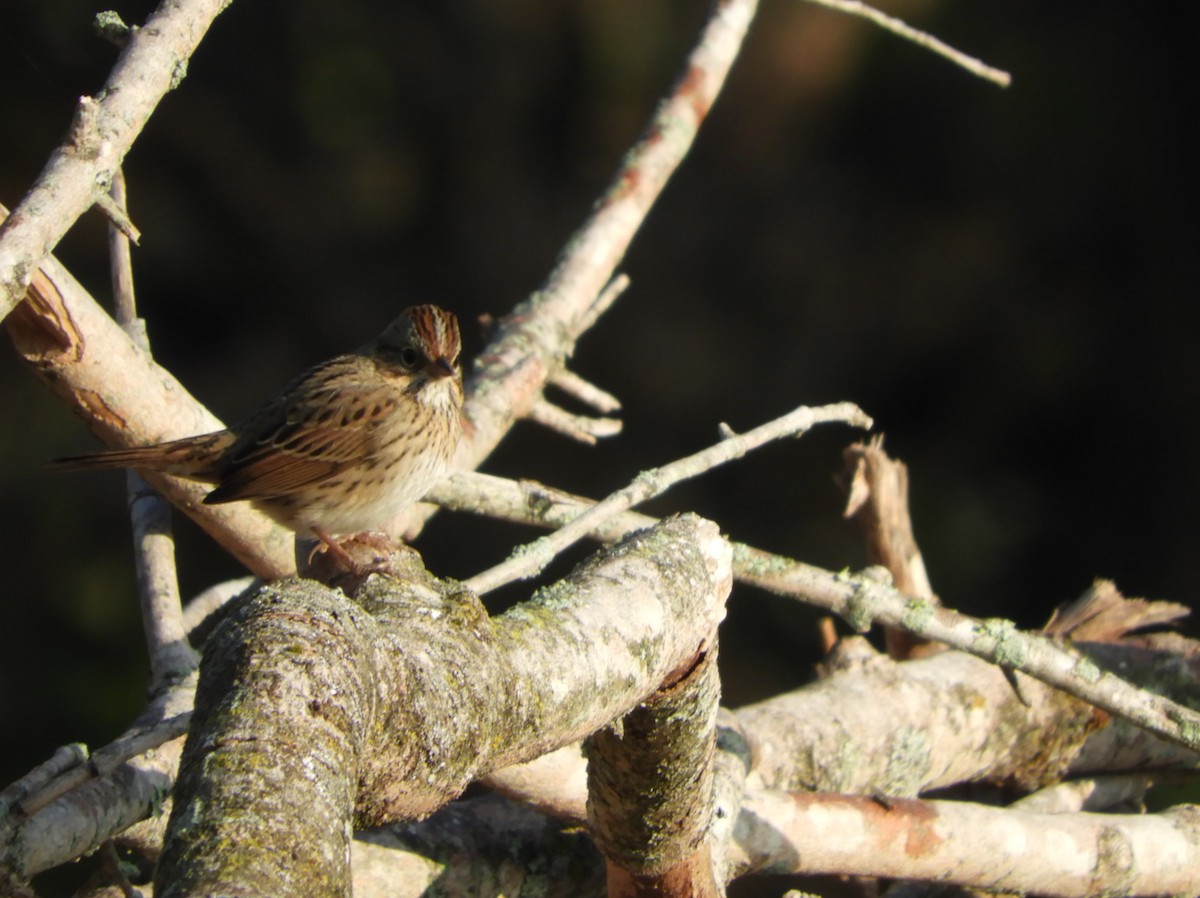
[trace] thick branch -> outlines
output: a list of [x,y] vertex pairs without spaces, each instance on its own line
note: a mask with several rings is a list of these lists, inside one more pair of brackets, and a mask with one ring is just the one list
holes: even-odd
[[588,768],[588,815],[594,840],[607,859],[609,897],[614,898],[642,895],[714,897],[717,893],[707,839],[713,811],[713,759],[720,692],[714,631],[709,647],[682,680],[660,691],[612,725],[594,733],[587,742]]
[[639,534],[585,563],[570,577],[492,622],[472,596],[417,579],[369,578],[358,597],[363,609],[311,581],[289,581],[259,592],[232,611],[207,645],[193,726],[184,756],[166,848],[159,869],[159,895],[210,894],[237,883],[265,894],[312,895],[346,894],[349,827],[424,816],[486,771],[533,757],[586,735],[634,706],[700,652],[721,617],[729,585],[728,548],[713,525],[686,515]]
[[[907,797],[964,782],[991,781],[1031,789],[1060,780],[1067,773],[1113,772],[1137,766],[1197,766],[1197,755],[1148,736],[1074,698],[1033,681],[1022,682],[1023,703],[997,668],[962,652],[949,652],[900,664],[880,655],[804,688],[739,709],[735,714],[755,759],[754,773],[767,787],[784,791],[806,789]],[[1175,662],[1164,654],[1157,667],[1135,648],[1093,645],[1088,650],[1111,653],[1104,663],[1167,671]]]
[[[883,803],[868,798],[826,793],[790,795],[758,790],[750,793],[737,823],[733,862],[738,875],[756,872],[815,874],[830,871],[955,883],[984,890],[1084,898],[1105,894],[1139,895],[1200,894],[1200,823],[1194,808],[1186,807],[1152,815],[1037,813],[958,802],[901,800]],[[451,803],[427,821],[373,833],[352,845],[356,898],[417,898],[434,885],[453,895],[490,893],[498,881],[517,883],[530,894],[599,898],[602,864],[577,827],[560,827],[521,806],[490,797]]]
[[739,824],[738,845],[751,850],[742,871],[769,869],[773,872],[826,873],[955,883],[994,892],[1084,898],[1097,895],[1194,895],[1200,893],[1200,811],[1190,805],[1155,815],[1047,814],[1001,809],[963,802],[898,800],[881,803],[866,797],[804,793],[792,795],[762,793],[748,797]]
[[[1032,682],[1023,683],[1024,704],[998,669],[964,653],[948,652],[901,664],[879,654],[860,654],[824,679],[723,715],[720,762],[740,769],[761,787],[782,791],[812,790],[905,797],[967,783],[993,783],[1026,791],[1070,777],[1123,772],[1134,769],[1191,772],[1200,766],[1198,755],[1156,738],[1057,690]],[[563,750],[550,761],[524,765],[519,777],[502,770],[491,778],[507,793],[570,820],[579,819],[582,767],[578,752]],[[1140,667],[1154,679],[1180,665],[1168,652],[1151,655],[1135,645],[1086,645],[1107,666]],[[851,655],[851,639],[840,650]]]
[[[798,690],[740,710],[731,719],[722,742],[745,740],[751,748],[720,750],[718,764],[745,771],[746,758],[754,758],[753,780],[770,789],[858,790],[869,795],[912,795],[926,789],[969,781],[1011,782],[1027,788],[1065,776],[1134,769],[1195,768],[1197,757],[1120,721],[1100,715],[1052,690],[1028,684],[1022,689],[1031,705],[1023,706],[996,668],[952,651],[933,658],[901,664],[880,657]],[[24,824],[11,844],[0,838],[0,867],[29,875],[77,856],[147,813],[148,803],[174,780],[174,767],[167,765],[151,778],[141,772],[117,784],[97,782],[61,799],[53,815],[38,814]],[[583,819],[584,767],[577,745],[521,767],[498,771],[488,779],[510,793],[574,824]],[[1106,663],[1155,669],[1136,648],[1097,646],[1114,654]],[[740,863],[739,857],[773,849],[762,844],[728,847],[713,860]],[[724,801],[728,821],[738,819],[736,801]],[[163,750],[136,763],[160,764]],[[1163,670],[1178,665],[1165,654],[1160,660]]]

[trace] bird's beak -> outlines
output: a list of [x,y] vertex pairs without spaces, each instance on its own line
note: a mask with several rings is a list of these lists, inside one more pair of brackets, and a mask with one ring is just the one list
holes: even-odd
[[456,371],[452,363],[444,357],[440,357],[429,362],[426,367],[431,376],[436,379],[455,376]]

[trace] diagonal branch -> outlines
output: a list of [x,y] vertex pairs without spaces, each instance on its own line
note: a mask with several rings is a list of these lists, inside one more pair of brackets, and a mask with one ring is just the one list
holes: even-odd
[[[4,322],[18,354],[49,387],[72,408],[107,445],[130,446],[218,430],[223,425],[168,372],[143,352],[53,256],[47,258],[34,278],[28,297]],[[243,502],[227,506],[202,505],[206,487],[175,477],[148,474],[146,479],[256,575],[275,579],[295,572],[292,533]]]
[[802,407],[741,435],[732,435],[700,452],[641,473],[630,484],[583,512],[577,517],[547,536],[515,550],[506,561],[465,581],[464,585],[482,595],[516,579],[523,579],[536,575],[561,551],[583,538],[604,521],[664,492],[676,483],[699,475],[717,466],[741,457],[770,441],[790,436],[799,436],[820,422],[843,422],[870,429],[871,419],[852,403],[840,403],[816,408]]
[[723,0],[713,3],[710,14],[676,84],[655,113],[640,141],[631,149],[585,223],[569,238],[545,284],[498,323],[496,335],[474,366],[465,413],[473,426],[472,436],[460,447],[456,469],[475,468],[485,459],[517,420],[527,415],[549,379],[555,375],[595,317],[592,306],[611,278],[647,214],[686,154],[725,81],[758,5],[756,0]]
[[972,73],[1001,87],[1009,87],[1012,75],[1006,71],[995,68],[950,46],[933,35],[915,28],[898,18],[889,15],[859,0],[808,0],[818,5],[863,18],[950,61]]
[[1138,687],[1107,671],[1069,644],[1061,644],[1044,635],[1021,631],[1010,621],[1002,619],[976,619],[907,595],[868,576],[833,573],[796,561],[773,570],[763,569],[751,581],[767,590],[790,595],[832,611],[859,629],[875,622],[897,626],[924,637],[958,648],[1005,668],[1024,672],[1110,713],[1121,715],[1159,736],[1193,750],[1200,750],[1200,713],[1169,698]]
[[[1097,666],[1077,650],[1044,635],[1020,631],[1011,622],[999,619],[979,620],[910,596],[871,575],[832,572],[740,543],[733,542],[735,579],[833,612],[861,630],[876,622],[897,627],[929,640],[941,642],[1007,668],[1020,671],[1105,710],[1124,717],[1155,734],[1190,749],[1200,751],[1200,714],[1183,704],[1139,688]],[[479,474],[458,474],[431,492],[431,499],[445,506],[545,526],[561,526],[579,517],[579,507],[593,505],[592,500]],[[593,537],[607,540],[618,538],[625,531],[652,524],[655,519],[628,511],[617,518],[600,522]]]
[[66,141],[55,150],[35,183],[0,228],[0,321],[6,318],[23,297],[41,263],[78,218],[93,205],[106,190],[114,174],[160,101],[186,74],[187,62],[216,16],[229,5],[230,0],[164,0],[141,28],[134,30],[102,90],[94,97],[81,97]]

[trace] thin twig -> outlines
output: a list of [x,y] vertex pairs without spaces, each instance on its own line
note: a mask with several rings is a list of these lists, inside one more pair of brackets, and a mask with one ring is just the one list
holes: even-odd
[[4,830],[12,824],[9,817],[13,810],[21,806],[30,797],[44,790],[59,777],[69,771],[85,764],[90,756],[87,746],[80,743],[73,743],[58,748],[52,756],[25,775],[0,791],[0,842],[6,834]]
[[1008,87],[1011,83],[1011,73],[995,68],[948,45],[929,33],[922,31],[859,0],[808,0],[814,4],[864,18],[893,33],[951,61],[975,75],[1002,87]]
[[569,369],[562,368],[551,377],[549,383],[588,406],[603,414],[611,414],[621,410],[621,404],[618,398],[588,381]]
[[587,445],[595,445],[599,439],[619,434],[622,428],[622,423],[619,419],[604,417],[596,417],[573,414],[550,402],[543,397],[534,403],[529,412],[530,419],[556,432]]
[[[0,845],[9,847],[27,838],[41,860],[29,859],[29,866],[21,865],[30,875],[78,855],[84,848],[96,845],[146,816],[146,809],[159,803],[175,779],[182,739],[190,725],[198,676],[194,674],[153,695],[127,732],[89,756],[85,747],[71,746],[56,753],[54,758],[0,793]],[[68,845],[49,846],[45,834],[51,831],[61,834]],[[63,805],[54,803],[69,795]],[[46,815],[38,813],[52,805]]]
[[247,576],[216,583],[211,585],[195,596],[183,608],[183,623],[186,631],[190,636],[190,641],[195,641],[196,637],[193,631],[219,609],[229,602],[234,597],[241,594],[254,583],[256,578]]
[[110,220],[110,224],[120,231],[129,241],[136,245],[140,245],[141,232],[133,223],[123,205],[115,200],[115,196],[117,189],[115,174],[111,194],[102,193],[97,196],[96,204]]
[[583,333],[590,329],[602,315],[608,311],[619,297],[630,287],[630,278],[624,273],[616,273],[586,309],[578,324],[579,333]]
[[[150,664],[152,692],[162,687],[169,681],[186,674],[198,664],[198,657],[188,644],[176,572],[175,555],[169,504],[134,470],[126,472],[128,501],[132,526],[139,599]],[[114,220],[109,227],[109,241],[116,320],[131,338],[149,356],[150,350],[143,322],[137,317],[129,237]],[[126,206],[124,174],[119,168],[113,177],[111,205],[123,213]]]
[[[108,237],[114,305],[114,317],[130,336],[144,351],[149,352],[148,343],[144,329],[137,325],[137,312],[132,267],[131,238],[114,220],[109,223]],[[113,176],[110,194],[108,194],[108,204],[126,218],[127,192],[123,169],[118,169]]]
[[789,436],[799,436],[818,423],[843,422],[868,429],[873,422],[858,407],[850,403],[840,403],[816,408],[803,407],[741,435],[730,437],[690,456],[641,473],[630,484],[598,503],[558,530],[518,549],[504,562],[465,581],[464,585],[481,596],[506,583],[535,576],[559,553],[585,536],[600,523],[648,499],[661,494],[678,482],[697,476],[717,466],[741,457],[768,442]]
[[127,733],[95,752],[84,762],[68,770],[64,770],[37,791],[30,794],[20,803],[19,809],[23,817],[31,816],[71,790],[95,778],[105,776],[127,761],[178,737],[185,735],[191,720],[192,712],[188,711],[176,715],[147,728]]

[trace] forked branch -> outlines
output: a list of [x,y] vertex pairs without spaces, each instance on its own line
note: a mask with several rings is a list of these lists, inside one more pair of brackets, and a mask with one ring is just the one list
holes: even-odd
[[547,536],[519,548],[504,562],[465,581],[467,587],[482,595],[514,580],[535,576],[563,550],[583,538],[610,518],[663,493],[675,484],[699,475],[715,467],[741,457],[770,441],[791,436],[799,436],[818,423],[839,422],[869,429],[872,422],[868,416],[850,402],[814,408],[803,407],[741,435],[731,434],[720,442],[689,456],[641,473],[630,484],[583,512],[577,517]]

